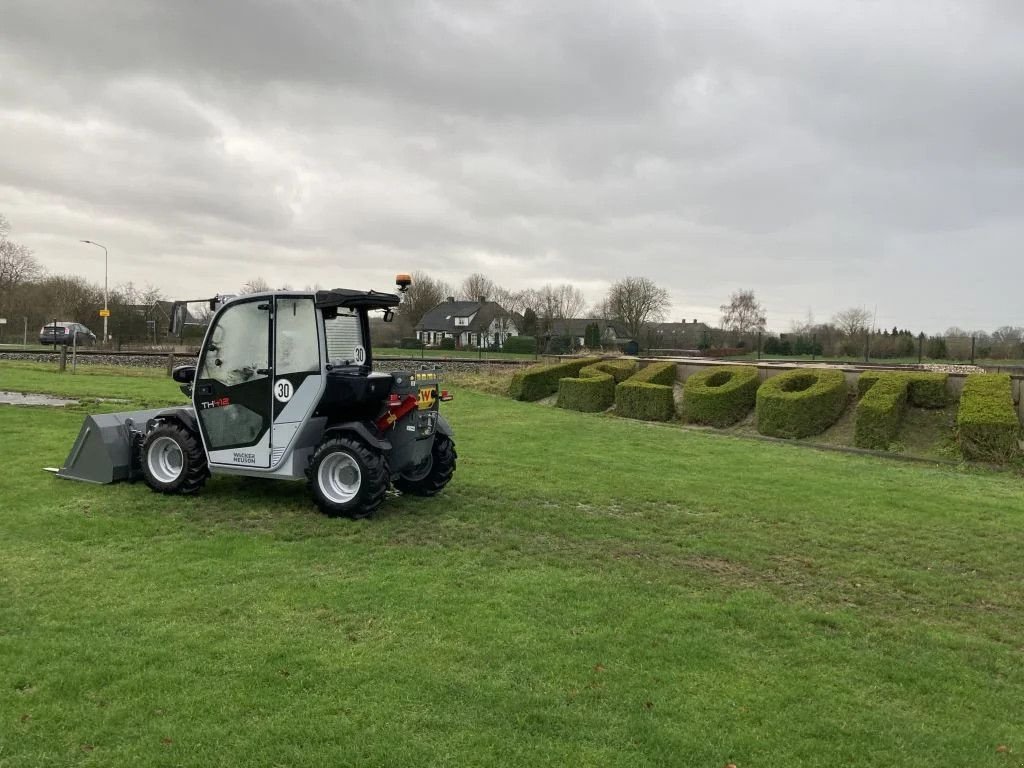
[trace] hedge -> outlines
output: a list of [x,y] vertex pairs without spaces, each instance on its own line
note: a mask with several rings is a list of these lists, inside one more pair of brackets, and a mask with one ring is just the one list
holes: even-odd
[[885,450],[894,439],[906,412],[910,380],[903,374],[876,374],[870,387],[861,397],[857,405],[854,442],[857,447]]
[[581,358],[554,364],[546,364],[531,366],[515,374],[510,385],[510,395],[513,399],[525,401],[535,401],[556,393],[559,387],[559,381],[563,378],[577,376],[582,368],[600,362],[599,358]]
[[857,382],[858,394],[861,398],[868,392],[880,376],[899,376],[904,378],[909,382],[908,401],[913,407],[928,408],[943,408],[948,404],[950,399],[947,384],[949,374],[937,372],[867,372],[861,374]]
[[512,336],[507,338],[502,346],[502,351],[510,353],[535,353],[537,350],[537,342],[535,338],[531,336]]
[[972,374],[966,378],[957,415],[957,439],[964,456],[969,459],[989,461],[1002,463],[1011,460],[1019,451],[1018,444],[1021,428],[1013,402],[1010,378],[1008,374]]
[[615,401],[615,384],[630,377],[636,369],[636,363],[632,361],[602,361],[581,369],[578,378],[563,378],[559,381],[557,406],[569,409],[587,412],[606,411]]
[[758,369],[752,366],[726,366],[707,369],[688,378],[684,386],[684,409],[687,422],[725,427],[740,420],[754,407],[760,380]]
[[804,437],[821,433],[835,422],[843,412],[847,404],[849,391],[842,371],[827,369],[798,369],[767,379],[758,390],[756,400],[758,430],[765,435],[789,438]]
[[674,385],[676,378],[676,364],[671,362],[666,362],[662,363],[653,363],[641,369],[627,381],[631,383],[645,383],[661,385],[670,387]]
[[670,362],[650,364],[622,383],[615,388],[615,413],[624,417],[652,421],[668,421],[675,415],[674,391],[673,387],[676,375],[676,365]]

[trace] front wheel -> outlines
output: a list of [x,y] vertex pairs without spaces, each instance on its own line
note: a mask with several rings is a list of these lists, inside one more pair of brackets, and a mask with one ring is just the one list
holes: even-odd
[[346,516],[355,519],[368,517],[373,514],[383,501],[388,487],[388,470],[385,456],[358,439],[344,436],[329,439],[322,443],[314,454],[307,473],[310,489],[319,508],[330,517]]
[[440,492],[450,481],[456,468],[457,455],[451,438],[443,434],[436,434],[430,455],[424,463],[405,472],[394,479],[394,485],[400,492],[421,496],[433,496]]
[[146,484],[154,491],[166,494],[192,495],[199,492],[209,475],[205,454],[195,434],[177,423],[162,423],[146,435],[141,450],[141,466]]

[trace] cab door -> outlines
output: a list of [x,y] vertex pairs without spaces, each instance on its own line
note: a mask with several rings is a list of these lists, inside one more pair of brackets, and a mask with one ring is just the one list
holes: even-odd
[[272,383],[270,332],[272,298],[265,297],[231,303],[218,314],[209,330],[199,363],[193,391],[193,399],[203,439],[212,464],[259,468],[269,468],[271,455]]

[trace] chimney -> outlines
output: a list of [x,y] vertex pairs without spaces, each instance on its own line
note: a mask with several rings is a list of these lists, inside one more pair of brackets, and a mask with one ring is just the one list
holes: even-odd
[[481,304],[485,304],[487,300],[486,296],[482,295],[478,297],[480,305]]
[[697,318],[693,319],[693,324],[697,324],[698,322]]
[[454,303],[455,299],[454,296],[450,296],[448,297],[447,298],[447,302],[450,303]]

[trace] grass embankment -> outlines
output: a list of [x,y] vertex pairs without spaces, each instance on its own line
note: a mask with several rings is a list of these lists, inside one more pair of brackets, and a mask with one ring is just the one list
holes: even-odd
[[[1024,598],[1019,554],[1024,544],[1024,489],[1016,476],[898,464],[551,409],[460,389],[445,409],[456,430],[460,466],[452,485],[437,499],[390,498],[375,520],[358,523],[321,517],[300,484],[215,477],[194,500],[155,496],[142,485],[94,486],[60,481],[38,470],[64,459],[85,411],[0,406],[4,446],[0,523],[0,765],[531,765],[856,766],[1016,765],[1024,748]],[[0,363],[0,387],[133,398],[132,405],[179,397],[163,377],[62,376]]]

